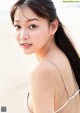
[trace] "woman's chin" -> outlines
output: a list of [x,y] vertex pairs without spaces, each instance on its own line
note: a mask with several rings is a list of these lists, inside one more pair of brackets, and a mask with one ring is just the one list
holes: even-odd
[[24,50],[24,54],[29,55],[34,54],[34,52],[30,51],[28,51]]

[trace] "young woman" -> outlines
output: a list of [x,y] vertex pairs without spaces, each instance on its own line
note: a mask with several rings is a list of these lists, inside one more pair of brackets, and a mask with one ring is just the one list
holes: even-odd
[[27,97],[27,105],[31,113],[80,113],[80,93],[79,95],[80,89],[80,60],[78,55],[70,40],[65,32],[64,27],[57,16],[55,7],[52,1],[50,0],[18,0],[13,6],[10,14],[12,22],[16,30],[16,38],[20,46],[24,51],[25,54],[31,54],[35,53],[37,58],[38,58],[39,62],[30,73],[29,77],[30,83],[30,90]]

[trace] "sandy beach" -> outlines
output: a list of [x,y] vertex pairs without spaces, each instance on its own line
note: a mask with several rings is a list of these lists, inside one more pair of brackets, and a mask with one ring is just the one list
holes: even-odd
[[[25,55],[21,49],[19,48],[15,38],[14,29],[10,20],[9,15],[8,13],[7,15],[3,17],[0,14],[0,109],[2,105],[3,106],[7,107],[7,113],[29,113],[25,111],[24,101],[26,97],[28,89],[28,69],[30,69],[34,64],[37,61],[34,55]],[[78,51],[79,53],[80,51],[80,14],[76,14],[74,18],[74,14],[70,14],[66,13],[67,14],[63,15],[65,13],[63,13],[61,14],[61,18],[66,25],[69,29],[71,33],[72,37],[73,36],[72,40],[73,40]],[[63,16],[64,16],[65,19],[63,19]]]

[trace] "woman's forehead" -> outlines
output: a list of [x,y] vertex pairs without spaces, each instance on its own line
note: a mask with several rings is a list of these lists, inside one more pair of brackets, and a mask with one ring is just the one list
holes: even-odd
[[39,19],[40,17],[34,13],[32,9],[31,9],[27,6],[23,7],[21,7],[17,8],[15,12],[14,17],[18,17],[18,18],[22,16],[24,16],[26,19],[37,18]]
[[17,8],[17,10],[15,12],[14,17],[14,21],[19,20],[32,21],[32,20],[41,21],[45,21],[45,19],[40,17],[33,12],[32,9],[31,9],[27,6],[25,7],[21,7]]

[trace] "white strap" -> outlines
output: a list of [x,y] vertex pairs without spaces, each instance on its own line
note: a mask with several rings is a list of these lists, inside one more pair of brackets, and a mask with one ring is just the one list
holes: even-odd
[[64,105],[54,112],[55,113],[56,113],[63,109],[73,98],[75,98],[80,91],[80,89],[76,91],[69,99]]

